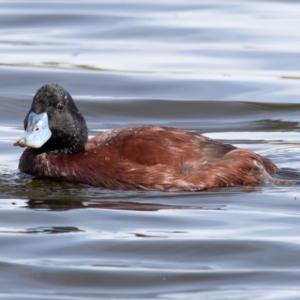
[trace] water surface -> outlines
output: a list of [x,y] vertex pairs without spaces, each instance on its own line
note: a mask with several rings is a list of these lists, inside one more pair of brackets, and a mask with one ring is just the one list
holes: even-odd
[[200,133],[227,143],[252,150],[273,160],[283,171],[281,177],[300,180],[299,122],[300,68],[300,5],[295,1],[146,1],[73,1],[0,1],[0,213],[0,297],[4,299],[224,299],[299,299],[300,292],[299,186],[277,186],[263,185],[216,189],[199,193],[129,192],[104,190],[70,183],[36,180],[18,171],[18,161],[23,149],[11,146],[23,132],[23,121],[36,90],[44,84],[51,82],[59,83],[71,93],[88,123],[90,137],[108,129],[141,124],[153,124],[178,127]]

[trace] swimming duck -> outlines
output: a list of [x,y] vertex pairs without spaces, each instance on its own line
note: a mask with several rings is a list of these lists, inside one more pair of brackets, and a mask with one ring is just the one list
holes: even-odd
[[69,93],[58,84],[46,84],[39,89],[34,97],[29,111],[24,120],[25,135],[13,145],[27,147],[20,158],[19,167],[20,171],[30,174],[38,178],[61,180],[77,183],[81,183],[108,189],[141,190],[184,191],[199,191],[214,187],[233,186],[263,182],[270,182],[273,174],[279,169],[270,160],[248,150],[238,148],[232,145],[219,142],[198,134],[175,128],[146,125],[121,128],[107,131],[88,140],[88,129],[84,118],[78,109]]

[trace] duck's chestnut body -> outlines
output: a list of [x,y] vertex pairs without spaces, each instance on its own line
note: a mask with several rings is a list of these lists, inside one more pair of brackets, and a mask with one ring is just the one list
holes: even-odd
[[[175,191],[188,191],[203,190],[210,187],[231,186],[269,181],[270,175],[274,174],[278,169],[270,160],[248,150],[240,149],[228,144],[223,144],[203,136],[174,128],[153,126],[138,126],[107,131],[87,141],[87,137],[82,138],[82,135],[87,135],[86,125],[69,94],[57,85],[44,85],[34,98],[32,106],[24,121],[25,129],[29,127],[28,120],[31,113],[47,113],[49,120],[49,126],[52,136],[40,148],[27,148],[21,156],[19,167],[22,172],[28,173],[40,178],[47,178],[82,183],[109,189],[129,189]],[[27,146],[23,139],[15,144],[23,146]],[[68,132],[68,126],[72,126],[75,131]],[[60,110],[60,103],[64,104],[64,109]]]

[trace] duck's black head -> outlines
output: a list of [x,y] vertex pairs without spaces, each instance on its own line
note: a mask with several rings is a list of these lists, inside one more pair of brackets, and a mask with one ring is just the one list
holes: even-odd
[[46,84],[39,89],[33,99],[33,101],[30,109],[24,120],[24,128],[26,132],[25,136],[14,144],[19,146],[26,147],[37,148],[44,152],[68,153],[73,154],[83,151],[88,137],[88,133],[86,123],[83,117],[77,108],[72,98],[69,93],[57,84]]

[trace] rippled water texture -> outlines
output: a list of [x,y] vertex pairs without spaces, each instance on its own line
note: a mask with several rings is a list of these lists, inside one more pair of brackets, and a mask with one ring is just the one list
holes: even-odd
[[68,183],[36,180],[19,172],[17,168],[22,149],[11,146],[23,132],[23,120],[37,89],[45,83],[57,82],[71,93],[87,121],[91,136],[107,129],[136,124],[153,124],[173,126],[202,133],[216,139],[255,151],[270,158],[283,170],[279,177],[300,180],[299,118],[300,104],[300,3],[296,1],[203,1],[167,1],[71,1],[0,1],[0,253],[0,299],[7,299],[237,299],[300,299],[300,287],[299,186],[276,186],[264,185],[217,189],[199,193],[130,192],[104,190]]

